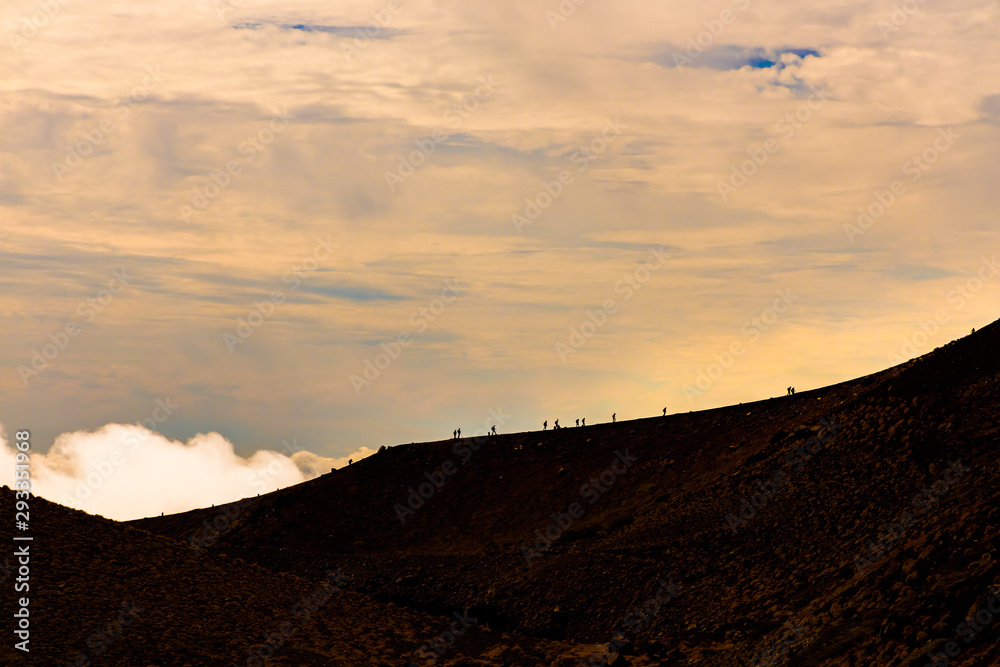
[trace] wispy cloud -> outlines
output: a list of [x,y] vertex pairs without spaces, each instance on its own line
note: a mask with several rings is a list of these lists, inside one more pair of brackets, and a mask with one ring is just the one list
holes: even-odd
[[[700,363],[728,345],[780,288],[802,297],[695,406],[734,403],[846,379],[885,367],[885,351],[913,329],[994,244],[1000,79],[1000,8],[979,3],[926,4],[886,39],[877,24],[890,13],[884,3],[864,0],[847,5],[778,3],[585,3],[553,29],[538,3],[341,2],[197,0],[184,6],[103,1],[67,4],[17,50],[0,44],[0,286],[0,421],[37,430],[40,453],[64,433],[92,432],[146,414],[150,395],[174,395],[189,408],[161,428],[172,443],[217,431],[246,460],[295,433],[318,455],[336,458],[361,448],[444,436],[488,405],[512,406],[510,429],[532,428],[560,412],[594,419],[658,414],[664,404],[687,404],[681,391]],[[412,330],[411,313],[431,302],[451,276],[461,276],[470,289],[420,334],[382,377],[359,396],[348,380],[380,344]],[[563,365],[552,350],[640,264],[650,246],[669,248],[672,259]],[[136,279],[28,388],[16,370],[70,322],[78,321],[77,307],[122,266]],[[873,203],[948,126],[961,136],[870,228],[853,246],[842,231]],[[944,341],[995,318],[992,281],[936,334]],[[235,355],[219,339],[281,289],[285,300]],[[284,275],[328,235],[342,250],[291,291]],[[525,211],[527,198],[547,205],[541,218],[518,235],[510,214]],[[0,9],[0,25],[21,38],[27,4]],[[724,202],[716,189],[735,169],[754,175]],[[211,204],[183,221],[178,206],[211,193]],[[385,179],[403,164],[416,169],[391,193]],[[61,180],[53,171],[74,153],[90,153]],[[616,118],[626,127],[613,142],[600,135],[607,121]],[[553,181],[566,171],[573,181],[550,202]],[[278,112],[291,120],[274,138],[269,122]],[[488,97],[474,94],[489,76],[501,84]],[[432,155],[416,154],[418,142],[437,135]],[[144,85],[150,66],[163,81]]]
[[376,25],[326,25],[307,23],[290,23],[271,20],[259,20],[261,21],[236,23],[232,27],[239,30],[259,30],[269,26],[285,31],[294,31],[324,33],[345,37],[357,37],[359,34],[366,38],[384,40],[392,39],[407,32],[403,30],[387,28]]
[[[790,63],[809,57],[820,58],[821,54],[818,50],[806,48],[790,48],[768,49],[761,47],[749,47],[729,44],[725,45],[711,46],[702,50],[689,64],[693,67],[703,67],[722,71],[731,70],[738,70],[744,67],[760,69],[782,69]],[[671,68],[679,66],[673,54],[687,52],[683,45],[669,45],[662,48],[662,52],[652,58],[653,62]]]

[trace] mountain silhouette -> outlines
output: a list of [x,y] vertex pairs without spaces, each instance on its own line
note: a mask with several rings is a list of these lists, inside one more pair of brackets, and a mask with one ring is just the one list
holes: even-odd
[[[773,398],[716,409],[580,427],[394,446],[303,484],[221,506],[120,524],[32,497],[31,654],[13,650],[10,636],[0,653],[4,665],[446,665],[450,666],[691,665],[927,665],[936,653],[969,666],[997,664],[1000,654],[1000,483],[998,407],[1000,403],[1000,323],[995,323],[911,361],[862,378],[792,395],[776,386]],[[0,500],[5,516],[14,516],[14,493],[4,486]],[[9,563],[2,574],[9,587],[16,575]],[[4,611],[10,619],[15,603],[6,595]]]

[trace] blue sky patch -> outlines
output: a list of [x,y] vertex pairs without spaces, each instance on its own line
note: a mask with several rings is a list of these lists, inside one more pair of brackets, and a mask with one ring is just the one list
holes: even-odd
[[324,33],[347,37],[362,37],[368,39],[390,39],[404,32],[400,30],[371,25],[347,26],[315,24],[307,23],[283,23],[275,21],[260,21],[258,22],[246,22],[232,25],[234,29],[247,30],[259,30],[266,25],[273,25],[283,30],[292,31]]
[[822,56],[819,52],[813,49],[801,49],[785,48],[770,50],[759,47],[747,47],[736,45],[722,45],[720,46],[710,46],[698,52],[695,48],[668,46],[653,57],[652,61],[664,67],[673,68],[679,65],[691,67],[700,67],[724,71],[740,69],[747,66],[760,69],[771,68],[782,69],[781,57],[786,54],[792,54],[800,58]]

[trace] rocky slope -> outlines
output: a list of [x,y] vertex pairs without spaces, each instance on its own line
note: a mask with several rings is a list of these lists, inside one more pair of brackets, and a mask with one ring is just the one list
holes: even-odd
[[[395,447],[310,482],[239,503],[121,525],[37,500],[37,598],[32,601],[39,651],[63,664],[88,649],[88,638],[115,621],[130,602],[144,608],[92,664],[254,664],[248,651],[266,654],[265,642],[308,596],[328,597],[265,664],[287,665],[432,665],[430,641],[440,638],[438,665],[815,665],[926,665],[934,653],[952,652],[949,664],[990,665],[1000,656],[1000,564],[1000,461],[997,454],[1000,373],[1000,324],[995,324],[897,368],[818,390],[713,410],[610,424]],[[35,664],[5,647],[0,652],[3,664]],[[12,512],[12,493],[2,491],[0,509]]]

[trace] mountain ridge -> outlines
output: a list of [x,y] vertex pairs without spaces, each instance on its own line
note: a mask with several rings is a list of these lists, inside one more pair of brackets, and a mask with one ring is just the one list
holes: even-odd
[[[387,447],[370,457],[299,485],[221,506],[120,523],[32,498],[39,553],[33,563],[32,619],[37,632],[32,656],[3,647],[2,664],[88,664],[139,665],[445,665],[456,667],[611,665],[928,665],[933,654],[957,650],[964,665],[992,665],[1000,651],[994,624],[982,622],[999,587],[1000,495],[996,416],[1000,393],[1000,322],[994,324],[899,366],[828,387],[722,408],[604,424]],[[0,507],[13,514],[13,491],[0,488]],[[124,628],[125,603],[141,608]],[[306,622],[291,616],[315,605]]]

